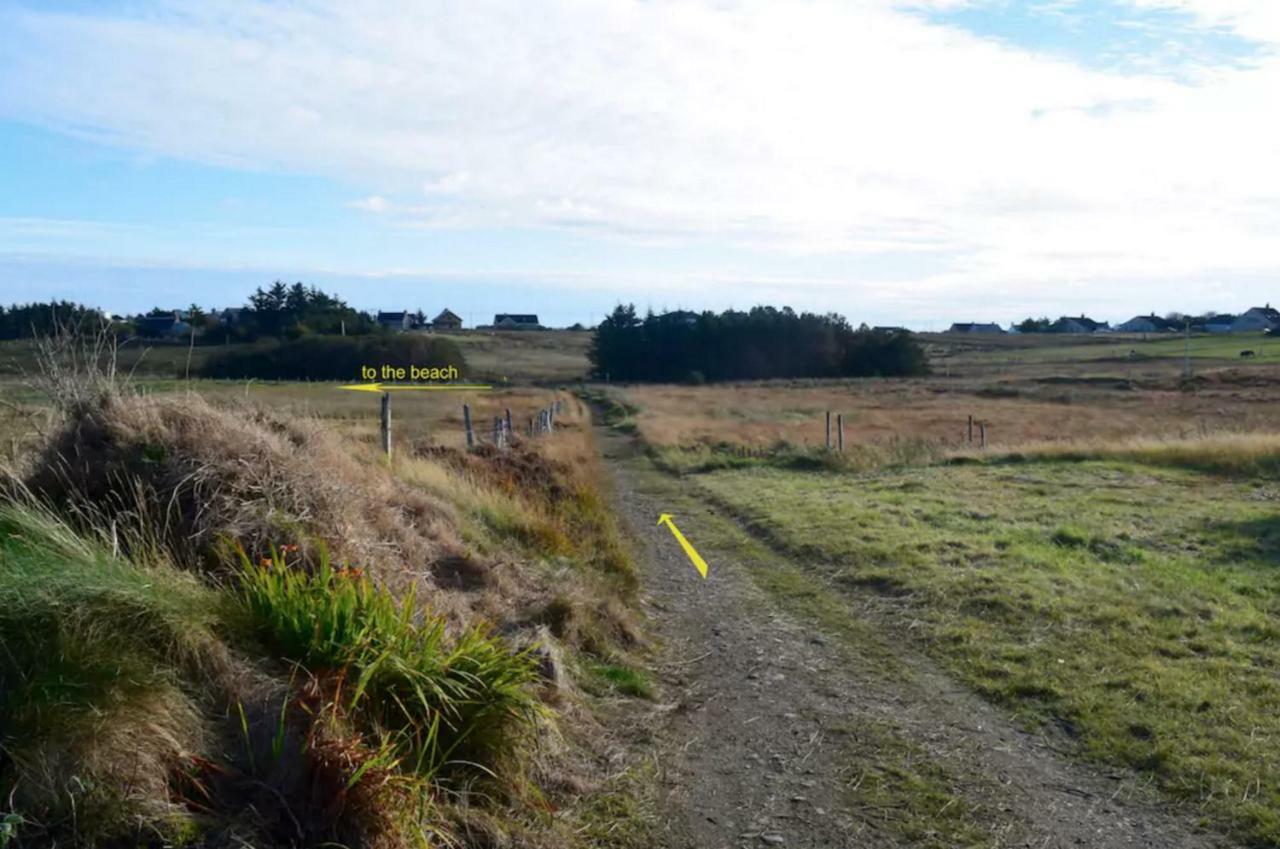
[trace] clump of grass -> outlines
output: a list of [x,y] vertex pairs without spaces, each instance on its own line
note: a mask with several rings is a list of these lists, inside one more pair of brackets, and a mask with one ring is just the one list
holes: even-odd
[[127,840],[144,832],[175,835],[190,826],[190,816],[173,798],[169,787],[172,773],[193,756],[205,752],[210,732],[190,682],[207,681],[225,667],[226,659],[216,634],[218,603],[216,594],[188,577],[135,566],[34,508],[10,504],[0,506],[0,727],[0,796],[13,804],[26,822],[39,823],[42,835],[89,845],[96,841]]
[[597,691],[607,691],[644,699],[652,699],[654,695],[654,688],[651,680],[643,671],[619,662],[601,662],[589,661],[585,667],[591,681]]
[[240,580],[243,605],[261,640],[283,656],[304,665],[313,674],[346,682],[346,711],[369,732],[392,740],[405,766],[430,779],[454,771],[488,770],[518,749],[517,738],[543,712],[531,686],[537,677],[536,662],[528,651],[514,651],[481,627],[471,627],[455,637],[447,636],[443,619],[420,615],[412,592],[398,600],[355,568],[335,569],[322,552],[314,573],[289,567],[288,552],[276,552],[256,565],[242,556]]

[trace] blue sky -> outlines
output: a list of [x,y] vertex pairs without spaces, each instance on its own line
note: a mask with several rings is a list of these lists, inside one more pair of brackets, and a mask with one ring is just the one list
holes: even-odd
[[66,296],[125,313],[158,305],[230,305],[274,278],[315,282],[363,308],[452,308],[474,323],[498,311],[538,312],[552,323],[592,322],[620,300],[655,307],[727,308],[765,302],[847,314],[852,320],[918,326],[1084,311],[1114,319],[1153,309],[1235,309],[1279,297],[1280,134],[1273,93],[1280,89],[1280,16],[1268,3],[1245,0],[1110,0],[1106,2],[836,2],[548,0],[536,25],[522,23],[507,0],[404,6],[368,0],[72,2],[0,1],[0,303]]

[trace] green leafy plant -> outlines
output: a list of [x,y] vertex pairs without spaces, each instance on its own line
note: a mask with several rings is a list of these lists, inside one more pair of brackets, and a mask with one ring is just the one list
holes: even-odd
[[16,838],[18,830],[24,823],[24,819],[18,814],[9,813],[7,814],[0,814],[0,849],[4,849]]
[[314,572],[290,566],[290,546],[255,564],[241,553],[240,588],[242,602],[258,636],[273,649],[344,692],[344,709],[367,731],[392,741],[405,766],[428,778],[452,771],[486,771],[516,751],[516,738],[543,710],[532,689],[538,671],[530,652],[514,650],[479,626],[450,637],[441,618],[421,614],[413,591],[398,600],[354,567],[335,568],[322,550]]

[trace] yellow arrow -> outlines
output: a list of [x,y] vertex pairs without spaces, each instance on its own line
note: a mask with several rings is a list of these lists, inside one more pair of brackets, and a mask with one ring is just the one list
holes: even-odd
[[468,384],[413,384],[407,385],[376,383],[347,385],[339,386],[341,390],[368,392],[379,392],[409,390],[446,391],[492,390],[492,385]]
[[707,577],[708,567],[706,563],[693,546],[684,536],[675,525],[670,514],[664,514],[660,516],[657,526],[667,525],[696,569],[704,579]]

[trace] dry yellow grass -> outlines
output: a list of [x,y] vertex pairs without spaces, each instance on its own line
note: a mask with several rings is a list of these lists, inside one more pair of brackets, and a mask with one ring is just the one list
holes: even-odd
[[697,387],[674,386],[634,386],[613,390],[621,400],[638,409],[632,414],[639,434],[647,444],[662,447],[726,444],[759,448],[784,443],[799,446],[821,446],[824,442],[824,412],[843,414],[846,444],[873,444],[899,439],[923,440],[958,449],[963,444],[968,416],[986,424],[991,445],[1004,447],[1044,442],[1124,439],[1142,436],[1173,438],[1220,432],[1263,432],[1280,430],[1280,409],[1273,402],[1276,378],[1257,371],[1244,377],[1228,373],[1209,377],[1192,392],[1183,392],[1173,384],[1148,385],[1063,378],[1012,379],[999,383],[935,379],[900,381],[781,382]]
[[1080,460],[1084,459],[1113,460],[1202,470],[1233,475],[1280,471],[1280,432],[1256,432],[1252,433],[1222,433],[1183,438],[1163,438],[1143,436],[1114,440],[1088,440],[1025,444],[985,455],[971,450],[956,452],[951,456],[1002,460]]

